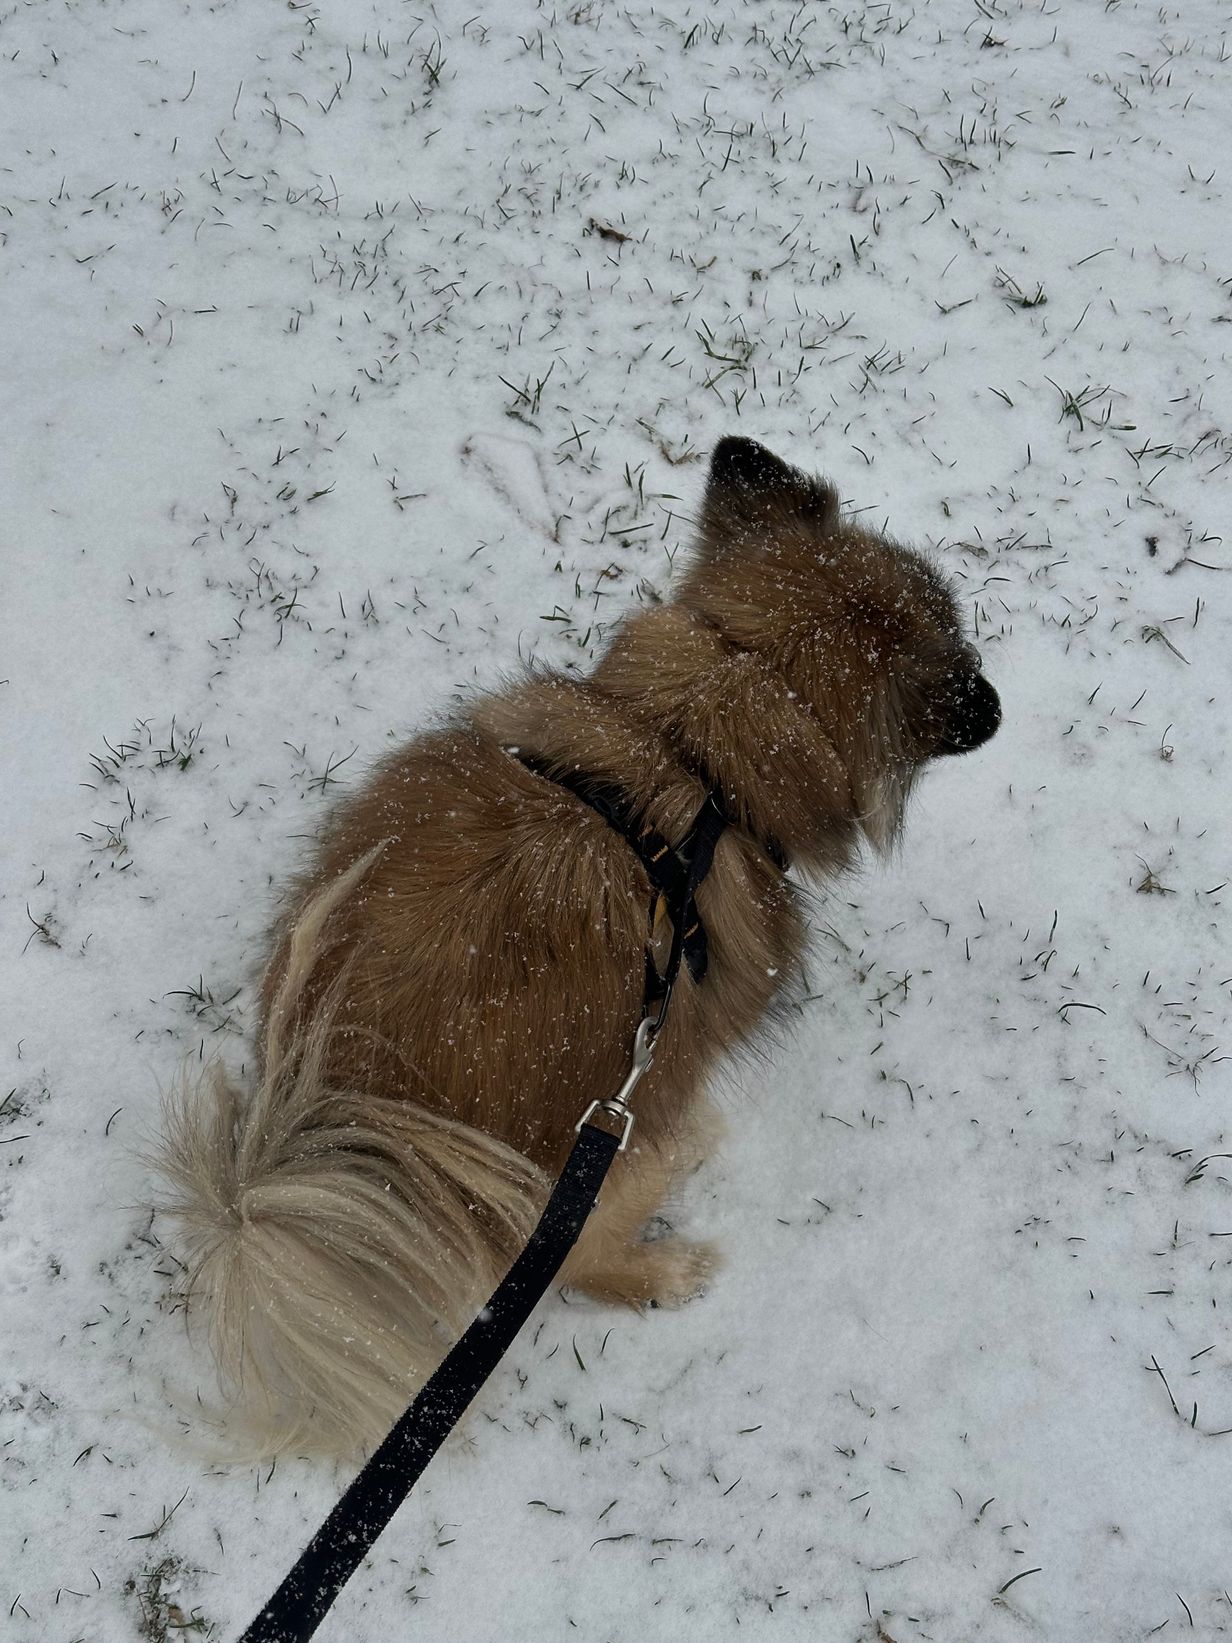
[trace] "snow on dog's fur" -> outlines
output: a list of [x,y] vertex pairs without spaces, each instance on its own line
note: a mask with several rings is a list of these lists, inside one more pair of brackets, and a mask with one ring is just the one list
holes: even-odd
[[585,1104],[621,1083],[642,1002],[649,882],[629,843],[572,793],[519,762],[510,751],[623,788],[637,814],[671,840],[682,836],[712,785],[732,817],[697,900],[709,937],[710,970],[700,986],[682,979],[651,1071],[638,1090],[634,1147],[619,1158],[562,1276],[595,1297],[635,1304],[677,1304],[702,1288],[717,1258],[711,1245],[639,1236],[681,1171],[700,1156],[715,1127],[704,1098],[705,1076],[724,1052],[749,1039],[772,1011],[804,955],[798,892],[772,859],[777,846],[803,874],[833,874],[853,862],[862,835],[883,851],[895,841],[914,777],[928,757],[974,748],[996,731],[1000,713],[942,576],[920,555],[842,519],[833,492],[746,439],[724,439],[713,454],[693,562],[671,602],[627,617],[589,679],[535,673],[393,754],[331,819],[278,927],[263,988],[259,1074],[248,1092],[215,1069],[169,1101],[163,1162],[189,1239],[189,1312],[205,1314],[222,1372],[261,1448],[306,1447],[351,1453],[378,1440],[498,1281],[531,1231]]

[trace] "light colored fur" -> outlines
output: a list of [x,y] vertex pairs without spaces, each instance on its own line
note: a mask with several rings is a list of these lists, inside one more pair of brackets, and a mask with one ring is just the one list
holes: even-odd
[[165,1108],[163,1170],[178,1195],[170,1206],[184,1224],[190,1255],[189,1305],[207,1310],[216,1359],[233,1386],[245,1394],[245,1420],[232,1424],[232,1439],[250,1438],[258,1453],[292,1446],[351,1451],[391,1424],[405,1404],[407,1379],[422,1380],[439,1359],[450,1332],[460,1332],[492,1290],[532,1231],[547,1194],[545,1178],[531,1163],[491,1136],[402,1102],[330,1086],[322,1072],[345,992],[345,974],[307,1023],[298,1019],[297,1000],[318,959],[330,916],[366,875],[384,847],[378,846],[308,901],[294,929],[282,977],[268,1017],[261,1078],[245,1096],[216,1063],[200,1081],[185,1080]]
[[674,1305],[701,1287],[717,1259],[711,1246],[641,1236],[678,1177],[707,1148],[713,1127],[701,1094],[721,1055],[752,1038],[782,1003],[805,951],[799,892],[775,867],[765,841],[774,839],[801,872],[831,876],[854,861],[862,834],[886,849],[896,836],[914,773],[945,732],[949,683],[971,661],[945,584],[917,555],[840,520],[830,492],[769,459],[748,473],[750,446],[724,442],[705,496],[697,555],[672,602],[628,617],[588,680],[535,673],[396,752],[333,814],[277,925],[262,991],[263,1030],[257,1079],[246,1095],[219,1072],[184,1087],[168,1107],[164,1163],[189,1243],[189,1312],[205,1317],[226,1384],[243,1405],[256,1445],[353,1452],[378,1439],[517,1255],[567,1154],[581,1109],[621,1084],[641,1008],[649,881],[627,842],[572,793],[521,765],[509,748],[622,787],[638,814],[672,840],[681,837],[713,783],[733,817],[697,899],[709,936],[710,970],[700,986],[682,975],[651,1071],[637,1090],[634,1147],[619,1158],[562,1277],[603,1300]]

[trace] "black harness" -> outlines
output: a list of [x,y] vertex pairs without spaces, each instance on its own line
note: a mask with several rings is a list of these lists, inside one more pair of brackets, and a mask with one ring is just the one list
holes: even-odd
[[[731,821],[713,785],[686,836],[674,847],[654,827],[638,825],[631,800],[620,788],[577,771],[562,771],[543,759],[517,753],[525,768],[571,791],[624,836],[645,867],[652,886],[643,1013],[634,1052],[634,1067],[617,1097],[592,1103],[577,1128],[577,1140],[528,1244],[487,1303],[357,1475],[273,1596],[243,1635],[239,1643],[306,1643],[459,1419],[489,1377],[550,1284],[579,1235],[617,1152],[624,1149],[632,1120],[624,1100],[648,1066],[655,1036],[663,1026],[682,961],[696,984],[707,974],[707,935],[694,896],[710,868],[718,840]],[[661,910],[672,919],[671,951],[662,973],[654,961],[651,940]],[[621,1135],[593,1121],[597,1111],[624,1124]],[[787,862],[773,840],[763,845],[781,869]]]
[[[700,984],[708,968],[707,932],[696,907],[695,894],[710,868],[719,838],[731,820],[713,786],[685,837],[674,847],[654,826],[638,824],[630,797],[617,785],[601,781],[578,769],[564,770],[539,757],[519,752],[514,755],[528,770],[565,788],[599,814],[616,831],[623,836],[644,867],[652,888],[648,920],[644,1015],[661,1016],[683,959],[694,982]],[[657,969],[651,941],[663,913],[670,919],[673,931],[672,951],[663,974]]]
[[[661,1014],[683,959],[695,984],[704,978],[708,964],[707,932],[696,907],[695,894],[710,868],[718,838],[733,821],[714,782],[706,780],[708,795],[685,837],[674,847],[655,827],[637,822],[634,805],[623,788],[593,777],[580,769],[566,770],[543,758],[518,751],[513,755],[529,770],[567,789],[598,813],[616,831],[622,835],[642,863],[652,886],[646,954],[645,1015]],[[672,950],[664,974],[658,971],[650,941],[664,912],[674,928]],[[778,840],[770,835],[759,842],[780,873],[787,870],[789,862]]]

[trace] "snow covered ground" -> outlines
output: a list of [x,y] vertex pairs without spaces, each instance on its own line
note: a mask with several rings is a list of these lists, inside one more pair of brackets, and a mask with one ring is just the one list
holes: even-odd
[[346,1474],[300,1461],[222,1471],[184,1445],[179,1414],[213,1386],[175,1302],[177,1263],[137,1151],[183,1054],[248,1054],[253,965],[271,902],[326,803],[386,748],[530,655],[585,669],[622,612],[669,584],[712,441],[737,430],[835,478],[850,505],[936,552],[958,579],[1006,710],[1001,736],[925,781],[900,862],[829,888],[796,1034],[770,1064],[732,1072],[726,1148],[688,1184],[678,1219],[728,1252],[713,1292],[679,1313],[640,1316],[552,1297],[322,1629],[321,1638],[991,1640],[1069,1642],[1232,1632],[1232,1150],[1228,948],[1232,405],[1232,86],[1226,5],[1148,0],[839,0],[839,4],[245,4],[238,0],[0,0],[0,372],[3,378],[3,898],[0,902],[0,1616],[13,1642],[235,1637],[333,1500]]

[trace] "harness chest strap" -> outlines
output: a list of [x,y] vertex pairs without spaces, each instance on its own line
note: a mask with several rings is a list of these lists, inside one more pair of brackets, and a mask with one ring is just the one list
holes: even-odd
[[[709,965],[707,931],[695,905],[695,893],[710,869],[720,835],[733,821],[713,783],[686,836],[675,847],[653,825],[637,821],[635,804],[624,789],[575,767],[567,769],[554,761],[510,747],[505,749],[529,771],[571,792],[621,834],[642,863],[652,886],[646,954],[646,1014],[650,1013],[672,989],[682,957],[694,982],[702,981]],[[662,915],[666,914],[673,924],[673,949],[665,972],[659,973],[650,947]],[[787,860],[776,840],[772,838],[760,842],[780,872],[786,870]]]

